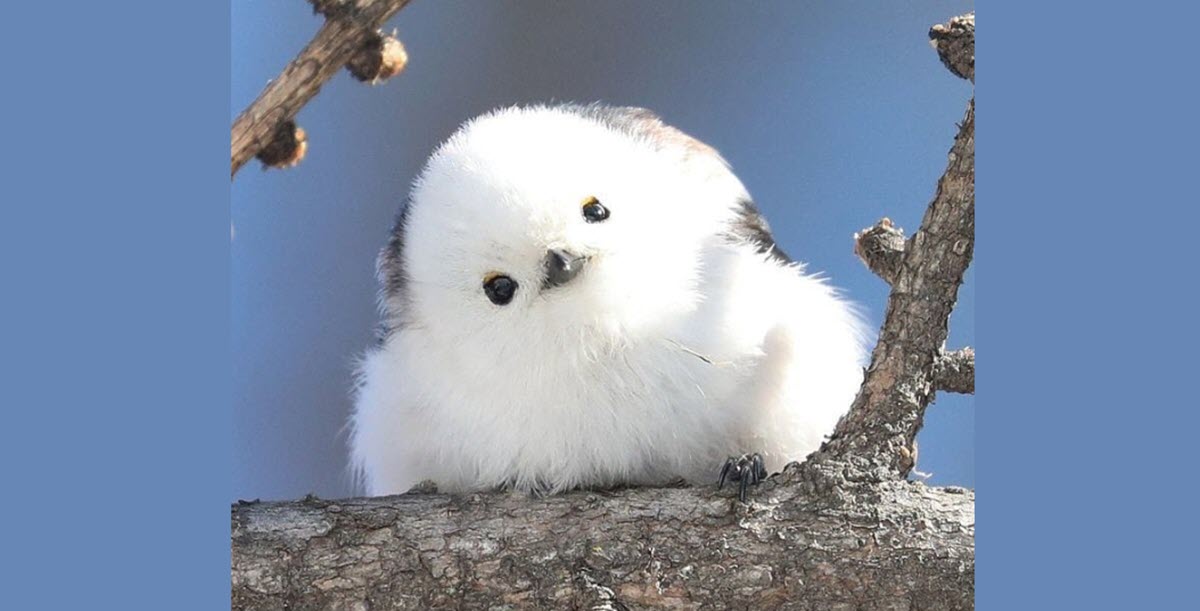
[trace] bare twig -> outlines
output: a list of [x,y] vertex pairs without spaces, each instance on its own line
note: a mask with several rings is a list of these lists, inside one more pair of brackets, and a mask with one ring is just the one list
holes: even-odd
[[936,390],[966,394],[973,394],[975,390],[975,351],[970,347],[955,351],[941,354],[935,361],[934,379]]
[[[411,0],[313,0],[315,10],[325,15],[326,20],[316,35],[275,80],[271,81],[255,101],[234,120],[231,132],[231,178],[250,159],[271,145],[282,124],[293,119],[300,110],[339,69],[358,56],[357,64],[371,63],[361,55],[367,53],[388,53],[389,57],[381,58],[381,62],[402,67],[403,61],[398,62],[395,47],[382,44],[379,29],[386,20],[408,4]],[[370,75],[369,81],[382,76],[385,72]]]

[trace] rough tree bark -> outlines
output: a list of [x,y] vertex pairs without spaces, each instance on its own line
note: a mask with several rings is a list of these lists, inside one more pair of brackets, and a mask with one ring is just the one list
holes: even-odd
[[[974,102],[972,98],[950,154],[949,163],[918,231],[908,241],[887,219],[856,236],[856,253],[892,285],[885,321],[858,397],[827,443],[802,464],[793,463],[757,488],[749,505],[740,505],[731,491],[718,492],[711,487],[581,491],[540,499],[502,492],[459,496],[415,492],[384,498],[235,504],[231,513],[233,609],[317,609],[550,608],[591,609],[679,608],[894,609],[971,609],[974,596],[974,491],[954,487],[936,488],[903,479],[917,460],[913,441],[935,391],[974,392],[974,351],[943,352],[948,320],[974,245]],[[942,60],[956,74],[974,80],[974,14],[935,27],[930,33]]]

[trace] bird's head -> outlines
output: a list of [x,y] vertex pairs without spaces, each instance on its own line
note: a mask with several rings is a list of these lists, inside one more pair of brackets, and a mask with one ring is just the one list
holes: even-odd
[[665,324],[697,303],[696,284],[704,245],[718,239],[746,190],[714,150],[662,123],[646,110],[595,106],[509,108],[469,121],[433,154],[416,183],[408,203],[379,262],[386,312],[396,325],[420,325],[461,346],[564,341],[590,334],[619,339]]

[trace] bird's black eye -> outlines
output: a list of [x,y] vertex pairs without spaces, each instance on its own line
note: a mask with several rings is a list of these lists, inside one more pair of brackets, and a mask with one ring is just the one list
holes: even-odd
[[584,202],[582,208],[583,218],[589,223],[595,223],[607,220],[610,214],[608,209],[599,202],[597,198],[593,197],[589,197]]
[[494,274],[487,277],[482,285],[485,293],[491,302],[497,305],[506,305],[511,301],[518,287],[518,283],[510,277],[503,275]]

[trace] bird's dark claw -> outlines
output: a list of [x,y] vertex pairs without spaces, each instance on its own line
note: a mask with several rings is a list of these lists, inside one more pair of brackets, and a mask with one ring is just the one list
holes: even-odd
[[718,483],[718,489],[722,489],[726,481],[739,482],[739,500],[745,504],[747,500],[747,491],[749,487],[765,480],[768,475],[762,456],[756,453],[727,458],[722,467]]

